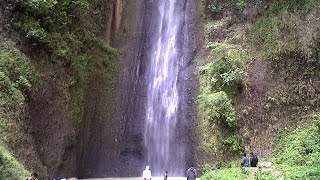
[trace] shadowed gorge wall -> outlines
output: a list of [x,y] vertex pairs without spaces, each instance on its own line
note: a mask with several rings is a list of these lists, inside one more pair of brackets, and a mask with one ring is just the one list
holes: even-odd
[[[140,176],[141,171],[146,165],[144,141],[145,115],[147,87],[146,78],[147,66],[149,62],[149,48],[157,38],[154,33],[154,25],[157,13],[157,3],[149,0],[143,0],[131,1],[127,0],[105,1],[95,0],[90,2],[83,0],[52,4],[44,1],[22,1],[6,0],[1,2],[0,20],[1,24],[0,32],[7,38],[13,40],[21,53],[26,55],[37,74],[31,82],[32,88],[23,95],[25,99],[20,107],[23,111],[23,116],[13,120],[15,128],[21,130],[21,135],[16,137],[25,137],[12,144],[8,143],[9,150],[15,154],[28,170],[39,172],[41,178],[50,178],[54,176],[98,177],[117,176]],[[197,15],[197,2],[186,0],[176,2],[184,12],[179,33],[179,51],[184,55],[185,63],[179,71],[178,79],[180,83],[178,90],[181,95],[181,105],[178,109],[179,119],[176,132],[182,143],[188,146],[186,162],[192,162],[193,154],[192,134],[189,130],[193,125],[193,102],[195,94],[192,59],[196,46],[194,28],[194,20]],[[9,126],[5,132],[13,136],[18,135],[11,131]],[[112,47],[120,49],[121,53]],[[4,137],[1,141],[7,142]],[[110,43],[111,47],[104,42]]]

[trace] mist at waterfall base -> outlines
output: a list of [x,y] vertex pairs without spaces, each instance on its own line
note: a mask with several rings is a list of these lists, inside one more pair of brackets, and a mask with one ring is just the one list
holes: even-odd
[[185,168],[186,164],[185,155],[186,148],[183,143],[179,142],[176,135],[176,130],[177,122],[181,121],[178,116],[179,100],[179,86],[178,81],[179,71],[184,61],[183,56],[179,50],[179,34],[182,26],[181,5],[178,0],[161,0],[153,3],[158,3],[158,17],[158,21],[156,31],[154,34],[156,37],[152,47],[150,50],[150,59],[147,76],[148,87],[147,94],[146,119],[145,126],[145,133],[146,165],[149,165],[152,171],[153,176],[162,176],[165,171],[169,171],[169,176],[180,176],[185,175],[186,170]]

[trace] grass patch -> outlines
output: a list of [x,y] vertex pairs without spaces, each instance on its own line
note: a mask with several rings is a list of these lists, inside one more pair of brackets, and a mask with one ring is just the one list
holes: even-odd
[[258,172],[255,172],[254,176],[254,180],[279,180],[279,177],[274,176],[271,172],[260,171],[256,171]]
[[320,166],[320,138],[319,129],[318,125],[320,120],[320,114],[315,114],[311,123],[312,124],[305,127],[298,127],[289,133],[284,133],[279,140],[277,145],[276,154],[280,154],[274,159],[277,164],[281,164],[285,163],[285,164],[293,166]]
[[245,178],[248,172],[244,170],[244,171],[239,168],[231,168],[227,169],[222,169],[207,171],[203,174],[200,179],[203,180],[240,180]]
[[278,167],[282,169],[285,178],[294,180],[303,179],[308,179],[315,180],[320,177],[320,128],[319,126],[320,122],[320,113],[313,115],[311,123],[303,127],[298,127],[290,132],[285,132],[281,135],[277,144],[277,148],[275,152],[277,155],[274,159],[274,161]]
[[320,170],[319,166],[293,166],[295,167],[283,166],[285,167],[281,167],[284,172],[284,179],[293,180],[299,180],[303,179],[314,180],[318,180],[320,176]]

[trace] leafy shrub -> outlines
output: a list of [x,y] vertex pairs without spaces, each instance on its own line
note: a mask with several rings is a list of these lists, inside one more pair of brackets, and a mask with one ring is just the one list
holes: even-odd
[[237,92],[242,91],[244,84],[244,76],[245,52],[237,46],[230,44],[213,42],[215,43],[208,43],[207,47],[211,50],[210,55],[207,60],[208,62],[200,67],[199,67],[200,91],[198,98],[199,111],[201,122],[201,134],[203,137],[203,146],[206,152],[213,152],[215,153],[225,151],[231,151],[233,152],[238,150],[240,146],[238,141],[232,138],[235,130],[238,125],[238,121],[235,109],[233,105],[233,98]]
[[228,97],[226,93],[222,91],[214,93],[199,95],[199,102],[203,103],[205,108],[205,113],[208,119],[211,123],[212,123],[216,122],[213,120],[217,119],[222,120],[222,121],[227,123],[230,127],[234,127],[237,123],[236,114],[230,99]]
[[30,0],[25,0],[27,1],[22,1],[20,5],[22,6],[26,13],[30,14],[34,17],[38,17],[41,23],[42,27],[46,27],[47,30],[51,31],[55,29],[63,28],[67,25],[71,23],[71,18],[73,17],[72,12],[73,8],[77,8],[86,9],[88,8],[89,4],[87,0],[36,0],[38,1]]
[[204,76],[207,82],[207,90],[214,92],[220,91],[222,90],[226,92],[230,95],[234,95],[235,92],[237,92],[238,88],[243,86],[244,82],[244,75],[245,53],[242,49],[237,46],[223,43],[213,42],[215,43],[209,43],[207,47],[211,50],[209,60],[210,62],[201,67],[199,71],[200,76]]
[[232,151],[236,151],[235,152],[239,151],[243,149],[241,145],[241,142],[239,138],[233,135],[234,136],[231,136],[227,138],[223,141],[223,144]]
[[199,74],[201,81],[202,90],[199,96],[199,103],[202,103],[204,108],[206,118],[212,123],[215,123],[217,119],[228,124],[231,127],[235,127],[237,124],[236,114],[230,98],[237,92],[239,86],[243,86],[244,68],[244,52],[238,49],[236,46],[223,43],[218,43],[209,43],[207,47],[211,49],[209,60],[210,62],[199,68]]

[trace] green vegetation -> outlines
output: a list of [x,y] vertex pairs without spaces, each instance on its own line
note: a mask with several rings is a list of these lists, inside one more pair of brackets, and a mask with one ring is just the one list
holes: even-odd
[[4,179],[3,180],[7,179],[14,180],[18,180],[25,179],[29,174],[29,172],[28,171],[24,169],[23,165],[18,162],[4,147],[0,145],[0,179]]
[[257,171],[254,175],[254,180],[278,180],[279,178],[273,175],[271,174],[273,173],[261,171]]
[[[0,141],[8,138],[11,140],[19,138],[15,137],[9,133],[10,129],[14,129],[14,126],[17,126],[17,123],[22,115],[25,105],[27,97],[32,87],[34,80],[37,76],[36,72],[29,59],[22,53],[18,50],[13,42],[1,36],[0,37],[0,134],[1,136]],[[15,144],[15,141],[12,141],[11,144]],[[14,134],[16,132],[11,132]]]
[[235,110],[234,109],[226,93],[222,91],[220,91],[220,92],[202,95],[199,96],[199,102],[203,104],[206,109],[205,115],[206,113],[209,123],[209,124],[213,124],[217,119],[222,121],[222,123],[226,123],[231,127],[235,126],[236,124]]
[[[279,179],[290,180],[299,180],[304,179],[317,180],[320,176],[320,129],[319,125],[320,121],[320,114],[315,114],[312,118],[311,122],[307,125],[303,127],[298,127],[292,131],[283,131],[279,137],[275,151],[275,157],[273,163],[284,173],[281,175],[275,175],[271,172],[263,171],[258,171],[254,173],[254,180],[275,180]],[[240,168],[233,168],[229,169],[225,169],[222,171],[206,171],[202,178],[207,179],[226,179],[231,180],[235,178],[244,179],[244,176],[239,176],[240,172]]]
[[223,145],[225,146],[231,150],[231,151],[235,151],[237,152],[243,149],[243,147],[242,147],[240,139],[234,135],[229,137],[228,136],[225,140],[224,138]]
[[27,99],[36,82],[38,75],[29,58],[24,55],[16,46],[14,42],[0,35],[0,179],[24,179],[28,173],[20,163],[4,148],[3,144],[6,144],[10,150],[18,145],[27,141],[27,137],[22,127],[21,118],[26,107]]
[[[104,8],[105,14],[112,4],[104,3],[98,7],[95,6],[96,1],[90,3],[86,0],[65,0],[59,1],[55,0],[43,1],[19,1],[7,0],[1,3],[12,11],[13,27],[32,42],[32,49],[40,52],[36,58],[46,60],[52,64],[65,64],[71,67],[72,73],[68,84],[72,92],[72,106],[74,110],[74,123],[80,123],[83,116],[83,108],[84,98],[88,81],[92,73],[97,73],[103,67],[102,73],[109,82],[110,86],[115,86],[117,74],[119,68],[116,59],[120,52],[106,44],[97,36],[100,32],[95,23],[102,24],[104,20],[100,17],[96,17],[90,13],[93,11],[98,14],[100,8]],[[90,21],[94,23],[88,23]],[[112,95],[112,92],[108,94]]]
[[320,114],[316,114],[313,118],[313,122],[309,125],[305,127],[298,127],[293,131],[289,133],[284,133],[281,137],[278,143],[276,154],[279,154],[275,161],[277,163],[281,163],[285,162],[286,164],[294,166],[298,166],[307,165],[307,166],[320,165],[320,161],[319,157],[320,153],[320,137],[318,124],[320,120]]
[[[238,127],[238,122],[235,110],[233,104],[233,98],[236,94],[241,92],[245,85],[244,62],[245,64],[245,52],[238,46],[230,44],[213,42],[215,43],[208,43],[207,48],[211,49],[210,55],[206,61],[206,63],[200,67],[198,72],[200,80],[200,93],[198,97],[198,102],[201,113],[202,125],[202,135],[204,138],[204,142],[206,149],[208,152],[212,150],[215,152],[222,150],[227,151],[237,152],[242,149],[240,139],[233,134],[234,130]],[[215,131],[216,127],[219,130]]]
[[285,132],[280,136],[275,154],[277,154],[274,161],[284,172],[285,178],[296,180],[301,179],[316,179],[320,177],[320,135],[319,130],[320,114],[317,114],[312,117],[312,121],[307,125],[303,127],[297,127],[294,131],[290,132]]
[[[198,100],[199,131],[204,152],[212,156],[209,161],[210,165],[225,164],[236,159],[240,159],[238,152],[244,150],[248,152],[264,146],[265,139],[255,132],[258,131],[267,132],[262,128],[267,128],[270,133],[270,141],[274,141],[279,134],[279,129],[296,129],[291,132],[283,132],[274,153],[274,162],[283,173],[281,178],[272,173],[263,171],[255,173],[254,179],[315,179],[319,177],[320,158],[319,151],[319,120],[307,121],[307,117],[315,112],[319,112],[319,71],[319,50],[320,40],[319,31],[320,27],[319,20],[319,13],[320,1],[314,0],[292,0],[248,1],[216,1],[203,0],[203,6],[205,23],[204,27],[205,51],[208,55],[198,67],[198,74],[200,86]],[[208,171],[203,177],[208,177],[215,172]],[[258,149],[263,154],[268,149]],[[318,120],[318,114],[312,118]],[[298,124],[305,124],[302,128]]]
[[247,171],[241,171],[241,169],[239,168],[232,168],[228,169],[221,169],[209,171],[205,172],[203,176],[201,176],[201,180],[238,180],[243,179],[246,177]]
[[247,5],[247,4],[246,0],[231,0],[227,1],[221,0],[213,0],[211,1],[205,1],[205,3],[206,11],[212,15],[221,15],[224,11],[231,10],[243,10]]
[[207,64],[201,67],[200,66],[199,74],[206,77],[208,84],[207,83],[208,91],[214,92],[224,90],[231,98],[236,93],[239,87],[241,88],[244,84],[244,72],[245,56],[245,52],[238,46],[230,44],[220,43],[215,42],[213,43],[208,43],[207,48],[211,49]]
[[[73,110],[67,112],[66,117],[72,121],[75,131],[79,130],[83,119],[85,98],[90,88],[88,83],[95,77],[101,78],[102,98],[107,99],[106,106],[111,107],[108,103],[112,103],[119,70],[118,58],[120,51],[111,47],[104,42],[101,37],[105,29],[106,18],[113,4],[112,0],[108,1],[96,0],[90,1],[84,0],[5,0],[0,2],[0,19],[1,31],[5,33],[0,36],[0,140],[12,153],[20,153],[17,157],[22,162],[31,161],[23,165],[28,168],[37,170],[41,173],[41,177],[47,177],[51,167],[45,168],[34,151],[32,135],[28,134],[34,130],[31,125],[24,121],[28,116],[28,98],[37,96],[37,92],[43,90],[43,82],[49,80],[54,86],[58,85],[57,90],[64,97],[63,107],[56,107],[65,110]],[[12,179],[16,176],[0,171],[0,179]],[[28,147],[28,157],[20,152]],[[13,41],[17,41],[20,46],[16,47]],[[50,89],[44,90],[50,93]],[[1,178],[3,174],[7,178]],[[76,137],[78,132],[74,132]]]
[[312,17],[312,11],[311,13],[311,17],[308,21],[307,26],[304,24],[305,18],[304,20],[305,15],[315,8],[320,6],[319,1],[311,0],[292,0],[294,1],[286,0],[282,1],[275,1],[271,3],[266,13],[257,20],[254,24],[253,28],[251,32],[250,43],[254,46],[250,48],[257,50],[257,55],[263,58],[277,57],[281,53],[289,51],[297,51],[302,50],[303,52],[310,53],[310,46],[314,43],[313,41],[314,35],[319,27],[319,25],[317,22],[316,17]]
[[17,117],[19,116],[27,95],[30,91],[32,86],[32,82],[35,77],[35,71],[29,59],[15,47],[15,44],[11,41],[1,36],[0,37],[0,92],[1,90],[0,101],[0,115],[3,115],[9,108],[12,112],[16,112],[11,116]]

